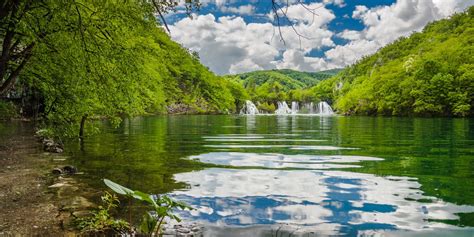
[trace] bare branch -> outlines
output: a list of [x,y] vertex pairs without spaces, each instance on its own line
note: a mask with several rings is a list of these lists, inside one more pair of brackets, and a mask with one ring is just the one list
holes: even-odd
[[[290,4],[288,0],[286,2],[286,6],[282,7],[277,1],[278,0],[272,0],[272,10],[274,17],[274,21],[276,24],[280,36],[280,40],[285,44],[285,40],[284,40],[281,28],[282,26],[282,19],[286,19],[287,22],[288,20],[289,25],[294,33],[298,36],[300,47],[301,49],[301,38],[309,40],[314,39],[314,38],[306,36],[302,34],[296,29],[295,24],[287,14],[288,14],[288,9]],[[314,11],[321,7],[312,8],[308,7],[303,1],[299,0],[296,2],[306,10],[311,13],[313,17],[312,24],[314,23],[315,16],[320,16]]]

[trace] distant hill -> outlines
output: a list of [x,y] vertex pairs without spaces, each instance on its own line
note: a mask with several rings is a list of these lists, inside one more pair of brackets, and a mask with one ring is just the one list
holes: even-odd
[[305,91],[304,95],[309,95],[323,100],[332,101],[335,108],[342,113],[349,114],[414,116],[474,116],[474,6],[471,6],[467,11],[453,15],[449,18],[430,23],[421,32],[417,32],[408,37],[402,37],[379,50],[373,55],[365,57],[353,65],[346,68],[335,76],[318,84],[314,87]]
[[258,87],[264,85],[265,83],[272,84],[276,82],[283,86],[283,90],[287,91],[297,89],[301,89],[313,86],[320,82],[322,80],[329,78],[337,73],[341,69],[336,69],[327,71],[317,72],[305,72],[297,71],[289,69],[276,69],[272,70],[267,70],[257,71],[251,72],[228,76],[241,80],[245,88],[254,87]]

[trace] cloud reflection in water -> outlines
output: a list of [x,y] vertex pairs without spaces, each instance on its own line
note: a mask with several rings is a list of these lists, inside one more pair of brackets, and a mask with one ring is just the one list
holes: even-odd
[[[432,197],[424,196],[416,179],[405,177],[381,177],[370,174],[328,170],[228,169],[213,168],[200,171],[174,175],[176,180],[190,184],[189,190],[175,191],[173,196],[192,205],[196,210],[180,213],[184,218],[207,223],[216,226],[241,226],[290,224],[334,234],[353,234],[366,230],[422,230],[428,228],[456,228],[439,222],[428,222],[427,219],[459,219],[454,213],[474,212],[474,207],[447,203]],[[336,163],[353,163],[364,160],[380,160],[380,158],[355,156],[323,156],[235,153],[220,152],[206,154],[194,157],[204,162],[212,162],[216,164],[238,166],[257,166],[273,168],[295,167],[302,168],[314,168],[318,165]],[[420,199],[431,199],[430,204],[414,201]]]

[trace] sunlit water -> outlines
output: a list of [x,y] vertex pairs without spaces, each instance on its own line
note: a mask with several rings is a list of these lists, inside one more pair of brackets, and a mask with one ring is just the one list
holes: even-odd
[[206,236],[291,236],[346,235],[352,236],[381,234],[402,236],[409,235],[441,235],[472,236],[474,223],[474,121],[466,119],[438,119],[287,116],[164,116],[137,118],[126,122],[119,129],[112,129],[106,124],[100,125],[105,132],[87,139],[82,149],[75,143],[69,144],[72,160],[84,174],[82,179],[99,188],[105,189],[99,179],[108,178],[132,188],[152,193],[166,193],[191,205],[195,210],[178,213],[186,220],[199,222],[206,226]]

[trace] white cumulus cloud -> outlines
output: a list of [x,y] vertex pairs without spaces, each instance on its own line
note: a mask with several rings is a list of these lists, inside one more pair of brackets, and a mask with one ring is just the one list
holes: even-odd
[[[256,14],[256,10],[253,5],[232,6],[233,0],[208,0],[205,4],[214,4],[223,12],[232,13],[237,16],[225,16],[217,18],[212,14],[196,16],[192,19],[184,18],[170,25],[172,38],[191,50],[198,52],[203,63],[218,74],[238,73],[255,70],[279,68],[288,68],[306,71],[316,71],[346,66],[353,63],[365,55],[372,54],[378,49],[402,36],[406,36],[415,31],[420,31],[429,22],[447,17],[455,12],[459,12],[474,4],[474,0],[398,0],[390,5],[369,8],[363,5],[358,5],[353,9],[352,18],[359,20],[364,26],[363,30],[358,31],[350,29],[346,29],[337,33],[332,31],[328,25],[338,16],[325,6],[332,4],[343,8],[347,4],[342,0],[324,0],[320,3],[307,4],[306,8],[297,3],[285,7],[285,13],[293,21],[293,27],[283,24],[280,28],[276,27],[270,8],[266,14],[269,18],[267,23],[248,23],[240,15]],[[322,57],[311,57],[310,52],[317,51],[322,49],[326,51]],[[334,36],[345,39],[346,43],[342,45],[336,45],[333,40]],[[283,36],[284,42],[280,41],[279,30]],[[315,14],[307,9],[313,9]]]
[[[246,23],[241,16],[225,16],[217,18],[211,14],[195,16],[193,19],[185,18],[170,26],[172,38],[194,51],[198,52],[203,63],[216,73],[220,74],[237,73],[255,70],[279,68],[285,65],[292,68],[299,68],[306,70],[321,70],[319,61],[311,58],[290,62],[289,54],[297,51],[304,56],[314,49],[318,49],[322,47],[331,47],[335,45],[331,38],[335,35],[327,29],[327,24],[335,18],[334,14],[320,3],[309,4],[309,7],[319,7],[316,11],[318,15],[313,19],[313,14],[309,13],[300,5],[293,5],[288,8],[288,16],[295,20],[294,29],[290,26],[281,25],[280,29],[284,39],[284,43],[280,39],[278,28],[270,23]],[[298,34],[304,36],[299,38]]]
[[255,13],[255,7],[251,5],[241,5],[243,6],[234,7],[230,7],[224,6],[220,8],[221,11],[225,13],[233,13],[243,15],[250,15]]

